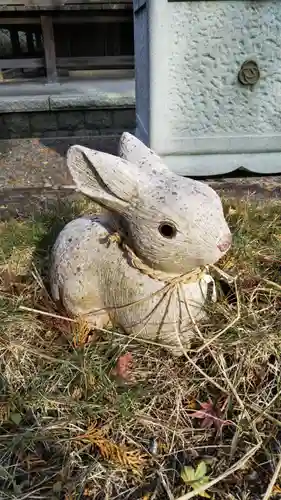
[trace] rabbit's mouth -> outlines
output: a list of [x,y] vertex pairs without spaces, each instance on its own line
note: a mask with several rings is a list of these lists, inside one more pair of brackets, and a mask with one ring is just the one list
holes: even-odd
[[226,253],[229,249],[231,247],[232,241],[232,236],[229,232],[228,234],[222,237],[219,241],[217,245],[217,246],[221,253]]

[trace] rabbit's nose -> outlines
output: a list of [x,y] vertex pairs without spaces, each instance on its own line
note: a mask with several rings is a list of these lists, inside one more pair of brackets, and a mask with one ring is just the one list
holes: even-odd
[[232,237],[230,233],[220,239],[217,245],[217,246],[222,253],[226,252],[230,247],[232,242]]

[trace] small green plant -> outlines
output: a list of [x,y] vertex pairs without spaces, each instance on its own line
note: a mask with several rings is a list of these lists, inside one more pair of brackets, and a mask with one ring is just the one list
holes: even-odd
[[[195,470],[192,466],[185,466],[182,471],[181,476],[182,480],[189,486],[191,486],[195,490],[201,486],[207,484],[209,481],[209,477],[205,474],[207,474],[207,467],[205,462],[201,461]],[[202,493],[198,493],[199,496],[207,498],[211,498],[209,494],[205,491],[200,492]]]

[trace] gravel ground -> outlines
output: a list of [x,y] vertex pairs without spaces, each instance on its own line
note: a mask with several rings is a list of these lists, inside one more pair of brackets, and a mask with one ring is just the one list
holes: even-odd
[[20,140],[14,140],[0,141],[0,188],[17,188],[50,187],[54,185],[65,185],[71,183],[71,179],[67,170],[65,160],[64,151],[60,151],[60,143],[58,142],[57,147],[50,147],[44,144],[38,139],[24,139]]

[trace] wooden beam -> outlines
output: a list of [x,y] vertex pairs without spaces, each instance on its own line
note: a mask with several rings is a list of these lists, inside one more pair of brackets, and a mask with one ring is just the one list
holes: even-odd
[[120,45],[121,41],[120,36],[120,24],[116,24],[109,27],[107,25],[106,29],[107,31],[105,39],[105,55],[111,54],[114,56],[119,56],[120,54]]
[[132,11],[132,5],[131,0],[123,3],[94,3],[88,2],[82,3],[60,4],[50,1],[40,5],[24,3],[24,2],[16,4],[4,4],[0,1],[0,12],[17,12],[22,13],[23,11],[27,12],[50,11],[50,10],[58,12],[65,11],[75,11],[88,10],[92,11],[96,10],[101,11],[101,10],[122,11]]
[[21,53],[21,50],[19,38],[19,34],[17,28],[13,27],[10,27],[9,29],[10,33],[12,48],[13,56],[20,57]]
[[129,69],[134,68],[134,56],[100,56],[98,57],[63,57],[57,58],[57,67],[64,69],[123,69]]
[[45,66],[44,62],[44,58],[19,58],[17,59],[0,59],[0,69],[15,69],[19,68],[26,69],[33,69],[40,68]]
[[[65,57],[56,59],[56,66],[63,69],[71,69],[75,70],[84,69],[134,69],[134,56],[103,56],[101,57]],[[15,69],[19,68],[26,69],[33,69],[40,68],[45,66],[44,58],[21,58],[17,59],[0,59],[0,69]]]
[[37,31],[35,31],[35,38],[36,50],[38,50],[42,49],[42,45],[41,32]]
[[15,25],[34,24],[40,25],[40,19],[39,17],[35,18],[36,17],[32,18],[21,16],[19,17],[10,18],[8,17],[1,17],[0,20],[0,25],[3,26]]
[[43,44],[44,48],[46,69],[47,78],[48,82],[55,82],[57,79],[56,56],[55,48],[54,35],[53,27],[52,16],[41,16],[41,23],[43,39]]
[[[91,5],[92,4],[128,4],[133,3],[133,0],[88,0],[64,0],[64,3],[65,5],[86,3]],[[44,2],[46,0],[35,0]]]
[[[128,22],[132,20],[131,14],[129,11],[127,15],[121,15],[117,16],[111,15],[95,15],[93,12],[92,15],[84,16],[77,15],[73,16],[61,16],[59,15],[53,18],[53,24],[69,24],[92,23],[104,23],[102,22],[111,23]],[[0,18],[0,26],[8,27],[11,25],[40,25],[41,22],[40,17],[33,18],[20,16],[15,18],[3,17]]]
[[95,15],[94,12],[91,16],[89,12],[88,16],[82,16],[78,15],[74,16],[58,16],[53,19],[53,24],[67,24],[102,23],[118,23],[131,21],[132,17],[130,12],[126,15],[116,16],[112,15],[99,15],[101,14]]
[[0,0],[0,8],[4,8],[8,10],[12,8],[20,10],[22,8],[26,8],[30,10],[34,9],[35,10],[42,8],[56,9],[59,7],[66,7],[72,4],[80,4],[82,3],[92,5],[103,5],[114,4],[112,5],[132,4],[134,0]]
[[32,56],[33,54],[34,56],[34,46],[33,33],[29,31],[26,31],[25,33],[27,46],[28,54]]

